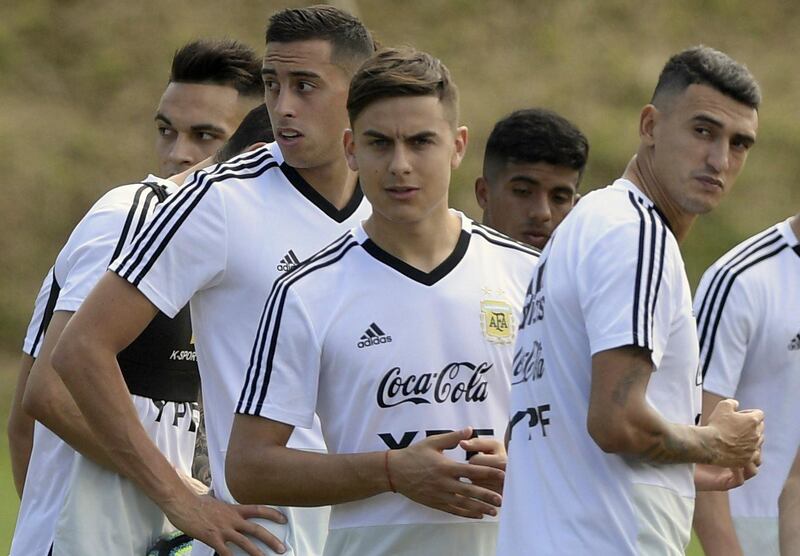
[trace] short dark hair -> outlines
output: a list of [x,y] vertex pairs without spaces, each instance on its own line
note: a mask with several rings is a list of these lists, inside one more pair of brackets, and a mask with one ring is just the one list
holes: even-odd
[[284,9],[273,14],[270,18],[266,33],[266,43],[275,42],[288,42],[305,41],[318,39],[330,42],[332,46],[332,58],[343,65],[350,74],[367,58],[375,52],[375,44],[369,31],[358,18],[340,9],[327,5],[316,5],[308,7]]
[[543,162],[551,165],[570,168],[582,174],[588,160],[589,144],[583,133],[567,119],[552,111],[540,108],[517,110],[496,123],[488,139],[485,150],[483,166],[483,176],[491,183],[508,163],[534,163]]
[[274,136],[268,112],[265,104],[260,104],[246,115],[236,130],[214,156],[214,162],[224,162],[244,152],[250,145],[260,142],[270,143],[274,141]]
[[263,96],[264,92],[261,74],[261,60],[254,50],[238,41],[228,39],[220,40],[201,40],[192,41],[181,48],[174,54],[169,81],[179,83],[215,84],[233,87],[243,96]]
[[707,85],[739,102],[757,110],[761,102],[761,93],[759,85],[747,67],[722,52],[700,44],[672,56],[662,70],[651,101],[656,106],[662,96],[680,93],[693,84]]
[[453,126],[457,125],[458,117],[458,89],[447,68],[440,60],[427,53],[408,47],[403,48],[387,48],[378,52],[361,65],[351,81],[348,97],[347,108],[351,124],[367,106],[377,101],[388,98],[416,96],[436,96],[444,107],[446,116]]

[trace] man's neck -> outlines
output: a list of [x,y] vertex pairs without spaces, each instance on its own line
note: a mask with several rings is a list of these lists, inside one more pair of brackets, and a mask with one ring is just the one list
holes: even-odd
[[685,239],[695,220],[697,215],[685,213],[667,196],[656,175],[648,158],[643,156],[640,153],[631,158],[622,176],[636,185],[657,207],[667,220],[673,233],[679,244]]
[[358,179],[357,174],[349,169],[344,157],[339,161],[311,168],[296,168],[297,172],[321,195],[330,203],[339,210],[345,207],[351,199]]
[[800,214],[796,214],[790,221],[790,226],[796,237],[800,242]]
[[442,210],[420,222],[410,224],[393,222],[374,212],[364,224],[364,229],[372,241],[385,251],[422,272],[430,272],[436,268],[450,256],[456,247],[461,231],[461,219],[444,205]]

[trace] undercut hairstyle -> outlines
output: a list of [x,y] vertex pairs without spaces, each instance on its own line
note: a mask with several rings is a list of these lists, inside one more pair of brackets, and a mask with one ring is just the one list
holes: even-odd
[[218,163],[226,161],[244,152],[247,148],[255,143],[261,142],[270,143],[274,141],[274,136],[268,112],[265,104],[261,104],[249,112],[242,121],[236,130],[221,148],[217,152],[214,156],[214,161]]
[[232,87],[242,96],[253,97],[263,96],[264,92],[261,70],[261,60],[254,50],[239,41],[227,39],[223,40],[196,40],[185,45],[176,52],[173,58],[169,82],[220,85]]
[[682,92],[692,84],[706,85],[747,106],[757,110],[761,102],[761,93],[759,85],[754,77],[746,67],[724,53],[706,46],[700,45],[685,50],[672,56],[665,65],[661,73],[651,101],[657,108],[664,99]]
[[310,7],[285,9],[272,14],[266,32],[266,43],[275,42],[291,42],[315,40],[324,40],[332,45],[332,61],[344,69],[348,74],[352,74],[362,62],[374,53],[375,45],[372,35],[358,18],[340,9],[327,5],[315,5]]
[[435,96],[442,103],[445,115],[453,128],[458,124],[459,96],[458,89],[447,68],[440,60],[427,53],[409,48],[387,48],[380,51],[366,61],[358,70],[351,81],[348,97],[347,108],[351,125],[366,107],[379,100],[398,97]]
[[588,160],[589,144],[583,133],[567,119],[552,111],[538,108],[515,111],[496,123],[488,139],[485,150],[483,165],[483,176],[491,185],[509,163],[522,163],[533,164],[541,162],[578,171],[580,180]]

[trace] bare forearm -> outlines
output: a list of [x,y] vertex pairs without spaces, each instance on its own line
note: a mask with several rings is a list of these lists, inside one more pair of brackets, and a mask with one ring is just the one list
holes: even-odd
[[730,467],[744,467],[759,459],[759,451],[763,438],[763,412],[756,410],[737,412],[738,401],[730,400],[721,401],[711,414],[707,426],[698,426],[669,423],[647,402],[647,387],[653,367],[648,351],[628,346],[594,354],[592,361],[592,382],[587,421],[587,430],[600,448],[607,452],[635,456],[654,463],[699,463]]
[[18,496],[22,496],[33,443],[33,432],[34,420],[20,415],[12,415],[9,417],[8,436],[12,472],[15,486]]
[[728,492],[698,492],[696,499],[693,526],[707,556],[738,556],[742,554],[731,518]]
[[159,505],[171,501],[185,488],[173,468],[148,437],[141,424],[116,361],[116,352],[87,345],[78,338],[65,337],[59,344],[54,355],[54,364],[81,413],[85,416],[84,423],[91,423],[91,431],[99,444],[103,446],[106,456],[115,470],[135,482],[152,499]]
[[667,422],[648,406],[650,415],[640,432],[641,436],[637,445],[633,446],[634,454],[649,462],[666,464],[689,463],[700,463],[715,464],[718,460],[719,455],[713,443],[714,431],[706,427],[682,425]]
[[390,490],[385,469],[385,452],[337,455],[306,452],[285,447],[271,446],[258,448],[250,447],[245,455],[244,450],[228,453],[228,487],[240,503],[256,503],[298,506],[319,506],[343,503],[362,499]]
[[88,425],[84,416],[54,370],[50,369],[46,372],[53,374],[49,377],[50,383],[44,391],[40,390],[29,393],[25,406],[29,413],[78,452],[102,466],[113,471],[118,471],[103,446],[98,440]]
[[12,471],[15,487],[19,496],[22,495],[33,442],[34,420],[22,410],[22,401],[27,381],[34,359],[30,355],[23,353],[21,358],[17,382],[8,422],[7,431]]

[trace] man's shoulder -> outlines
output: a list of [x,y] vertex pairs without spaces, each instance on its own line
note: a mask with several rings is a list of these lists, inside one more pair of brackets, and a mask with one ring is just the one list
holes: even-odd
[[213,165],[197,172],[186,180],[185,185],[214,186],[229,193],[235,193],[243,188],[269,182],[273,179],[280,179],[282,175],[281,171],[275,172],[270,170],[279,169],[282,159],[276,155],[273,149],[273,143],[252,151],[243,153],[224,162]]
[[772,275],[768,272],[755,272],[751,270],[762,270],[768,267],[777,260],[776,256],[785,251],[788,245],[777,224],[773,225],[739,243],[724,254],[707,269],[706,274],[719,278],[726,277],[741,285],[753,280],[759,280],[759,277]]
[[491,228],[471,221],[470,237],[482,248],[481,256],[482,264],[487,264],[507,274],[518,275],[522,277],[526,283],[539,260],[541,253],[538,249],[515,240]]
[[101,211],[119,211],[127,213],[131,206],[146,199],[151,196],[157,198],[156,188],[160,188],[166,196],[166,190],[162,184],[164,180],[149,177],[139,182],[135,182],[116,186],[104,193],[94,204],[86,214],[90,214]]

